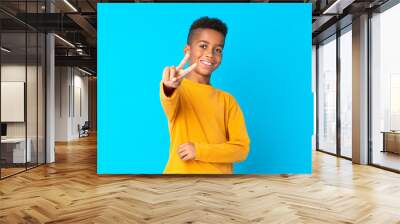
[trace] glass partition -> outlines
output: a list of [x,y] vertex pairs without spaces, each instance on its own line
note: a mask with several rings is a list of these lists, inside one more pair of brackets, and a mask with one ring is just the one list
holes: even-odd
[[26,32],[4,33],[1,34],[1,83],[1,104],[0,108],[1,112],[2,137],[1,142],[1,175],[4,177],[26,170],[26,162],[30,162],[31,154],[30,147],[30,142],[26,141],[27,126],[26,117],[26,94],[27,86],[26,79],[27,75],[26,56]]
[[335,35],[319,45],[317,55],[318,53],[318,123],[318,149],[327,152],[336,154],[336,37]]
[[1,101],[0,110],[1,132],[0,157],[0,177],[1,179],[6,177],[36,166],[45,162],[45,68],[45,35],[35,28],[15,18],[19,16],[23,16],[25,12],[32,13],[44,13],[43,5],[46,1],[0,1],[0,7],[15,11],[13,13],[7,14],[0,10],[0,40],[1,54],[0,61]]

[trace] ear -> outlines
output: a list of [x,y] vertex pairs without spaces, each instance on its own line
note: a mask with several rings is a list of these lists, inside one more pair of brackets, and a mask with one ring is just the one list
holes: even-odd
[[184,52],[184,54],[189,53],[190,53],[190,46],[188,45],[186,45],[183,50]]

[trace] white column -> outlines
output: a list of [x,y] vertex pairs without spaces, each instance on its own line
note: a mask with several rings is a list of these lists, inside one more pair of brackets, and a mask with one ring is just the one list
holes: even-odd
[[[46,163],[50,163],[55,162],[55,147],[54,143],[55,127],[55,47],[54,34],[50,33],[46,35],[46,64],[47,62],[46,71]],[[54,7],[49,0],[46,5],[47,8],[47,12],[54,12]]]
[[353,73],[352,82],[352,96],[353,94],[352,105],[352,162],[359,164],[368,164],[368,15],[365,14],[353,19],[352,30],[353,31],[352,38],[352,50],[353,54],[352,59],[352,75]]

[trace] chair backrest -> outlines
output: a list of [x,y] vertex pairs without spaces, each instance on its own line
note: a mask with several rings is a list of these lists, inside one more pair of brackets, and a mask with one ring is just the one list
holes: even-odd
[[84,126],[83,124],[82,128],[89,128],[90,126],[89,125],[89,121],[85,121]]

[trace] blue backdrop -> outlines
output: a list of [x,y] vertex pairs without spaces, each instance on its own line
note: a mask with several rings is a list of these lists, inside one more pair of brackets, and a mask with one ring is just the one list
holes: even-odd
[[159,84],[164,66],[177,65],[183,57],[183,50],[191,23],[200,16],[218,17],[228,25],[228,34],[225,42],[224,55],[221,65],[212,76],[213,86],[229,92],[237,99],[244,114],[248,132],[251,140],[250,153],[246,161],[235,164],[234,172],[244,174],[286,174],[311,173],[313,114],[313,104],[311,66],[312,41],[311,36],[311,4],[222,3],[218,4],[166,4],[144,3],[140,4],[120,3],[99,3],[98,9],[98,174],[161,174],[168,159],[169,147],[168,123],[161,106],[159,96]]

